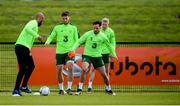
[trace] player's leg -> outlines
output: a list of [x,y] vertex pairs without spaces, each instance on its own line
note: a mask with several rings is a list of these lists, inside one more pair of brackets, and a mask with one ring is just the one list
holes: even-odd
[[82,68],[78,65],[75,63],[73,65],[74,73],[74,77],[77,77],[81,75],[79,74],[82,70]]
[[69,71],[67,78],[67,87],[68,85],[67,90],[67,94],[72,95],[71,89],[73,80],[74,66],[73,68],[74,61],[72,60],[68,60],[66,64]]
[[106,86],[105,90],[107,94],[108,93],[110,95],[114,95],[116,94],[112,92],[109,79],[107,76],[106,72],[105,71],[105,67],[103,65],[102,67],[98,67],[97,69],[100,73],[103,78],[104,82]]
[[83,87],[83,83],[85,78],[86,73],[89,69],[88,70],[89,64],[88,62],[83,62],[82,65],[82,70],[80,74],[80,79],[77,92],[76,95],[80,95],[82,91]]
[[74,75],[73,73],[74,77],[79,77],[80,75],[81,70],[82,72],[82,68],[79,66],[82,66],[82,56],[78,54],[78,55],[75,56],[74,61],[75,63],[73,65],[74,71]]
[[15,51],[17,58],[19,66],[19,71],[17,75],[16,80],[15,87],[12,93],[14,97],[15,96],[22,96],[22,93],[21,95],[19,88],[20,90],[20,85],[26,71],[26,65],[27,67],[26,63],[26,59],[24,58],[24,54],[25,56],[28,52],[27,48],[21,45],[16,45],[15,47]]
[[80,95],[82,91],[83,87],[83,83],[85,78],[86,73],[89,69],[91,63],[89,57],[87,56],[83,56],[82,70],[80,74],[80,79],[77,92],[76,95]]
[[57,76],[58,81],[59,85],[59,93],[60,95],[64,95],[65,94],[63,82],[64,82],[63,72],[63,68],[65,61],[65,59],[66,55],[64,54],[56,54],[56,62]]
[[82,69],[80,77],[80,83],[83,83],[85,78],[86,73],[89,69],[89,63],[87,62],[83,62],[82,65]]
[[109,79],[106,73],[104,64],[103,63],[102,58],[99,57],[92,60],[94,61],[92,62],[95,69],[99,71],[103,79],[106,86],[106,88],[105,88],[107,93],[111,95],[115,95],[116,94],[112,92]]
[[[109,80],[109,74],[110,70],[109,72],[110,64],[111,63],[105,63],[105,71],[108,78]],[[105,91],[108,91],[108,88],[106,87]]]
[[90,70],[90,74],[88,84],[88,93],[92,93],[92,85],[95,75],[95,71],[93,67],[93,65],[91,65]]
[[[108,78],[109,78],[109,74],[110,64],[109,54],[102,54],[102,59],[105,66],[106,73]],[[91,93],[92,91],[92,83],[95,76],[95,72],[93,67],[91,67],[90,70],[90,74],[88,84],[88,93]]]
[[109,54],[102,54],[102,59],[104,63],[106,71],[106,73],[109,79],[110,66],[110,59]]
[[109,71],[110,67],[110,63],[105,63],[105,68],[108,79],[109,77],[110,69]]
[[32,90],[28,88],[28,86],[27,85],[31,75],[35,67],[33,59],[31,53],[30,55],[30,51],[28,56],[27,54],[26,57],[27,65],[25,74],[23,82],[21,87],[21,91],[28,93],[32,93]]
[[64,95],[65,94],[64,89],[64,85],[63,84],[64,80],[62,70],[63,72],[63,65],[61,63],[60,65],[56,65],[57,73],[58,84],[59,82],[58,86],[59,84],[59,93],[60,95]]

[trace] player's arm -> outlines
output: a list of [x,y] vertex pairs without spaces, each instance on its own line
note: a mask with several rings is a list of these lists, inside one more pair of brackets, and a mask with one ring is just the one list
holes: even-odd
[[39,34],[32,29],[38,27],[36,24],[37,23],[31,22],[30,22],[26,25],[25,30],[26,31],[31,35],[36,37],[37,39],[39,36]]
[[51,44],[50,43],[54,38],[56,36],[56,32],[55,27],[47,39],[45,43],[45,45]]
[[25,28],[25,30],[31,35],[36,37],[34,38],[36,38],[40,41],[41,41],[42,43],[43,39],[38,33],[33,30],[33,28],[37,28],[38,27],[36,23],[30,22],[29,22]]
[[112,45],[106,37],[102,37],[104,38],[104,42],[107,46],[107,47],[111,53],[112,56],[116,58],[117,58],[114,46]]
[[42,36],[38,36],[38,38],[37,39],[42,42],[43,42],[43,37]]
[[116,47],[116,43],[114,31],[112,29],[111,34],[111,36],[110,41],[114,48]]
[[[74,30],[74,34],[73,32],[74,37],[75,45],[77,44],[79,36],[78,38],[78,33],[76,25],[73,30]],[[70,50],[68,54],[69,59],[70,58],[74,58],[75,54],[75,50]]]
[[74,30],[74,37],[75,43],[78,42],[78,35],[79,37],[77,27],[75,27]]
[[75,51],[76,49],[77,48],[86,41],[86,40],[88,36],[88,34],[86,32],[85,34],[80,37],[80,38],[74,45],[71,49],[71,51]]

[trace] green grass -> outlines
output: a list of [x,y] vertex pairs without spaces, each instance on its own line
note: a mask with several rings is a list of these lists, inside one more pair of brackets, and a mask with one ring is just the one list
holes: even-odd
[[83,93],[82,95],[78,96],[74,95],[70,96],[68,95],[60,96],[56,93],[58,92],[54,92],[49,96],[40,96],[26,95],[23,97],[12,97],[10,93],[0,93],[0,105],[27,105],[25,104],[32,105],[59,105],[57,104],[66,105],[109,105],[175,105],[180,104],[180,100],[179,102],[180,97],[180,93],[167,92],[155,93],[117,93],[117,95],[115,96],[111,96],[104,93],[101,93],[93,92],[93,94],[88,94],[84,92]]
[[0,16],[1,14],[0,21],[0,42],[10,42],[10,41],[14,42],[17,38],[23,27],[33,16],[36,12],[41,11],[45,13],[46,19],[43,26],[39,29],[39,33],[44,35],[48,35],[54,26],[59,23],[60,18],[59,16],[62,11],[68,10],[72,13],[71,18],[72,22],[76,24],[78,28],[81,35],[85,32],[91,29],[92,25],[91,26],[92,21],[101,19],[104,17],[110,18],[110,24],[116,33],[116,37],[117,41],[176,41],[180,41],[180,18],[177,17],[180,15],[180,4],[179,0],[89,0],[44,0],[31,0],[33,1],[27,0],[0,0]]

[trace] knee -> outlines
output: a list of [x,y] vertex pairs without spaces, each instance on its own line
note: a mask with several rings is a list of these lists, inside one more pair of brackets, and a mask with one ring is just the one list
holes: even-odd
[[85,72],[89,69],[86,67],[82,67],[82,71]]
[[35,67],[35,65],[33,64],[28,66],[29,70],[33,71]]
[[86,74],[86,70],[84,70],[82,69],[80,73],[81,76],[84,76]]
[[21,68],[23,67],[19,68],[19,72],[18,73],[23,75],[24,73],[25,75],[26,69],[27,68]]
[[73,63],[68,63],[67,66],[67,67],[71,72],[73,69]]
[[57,70],[58,72],[62,72],[63,68],[63,66],[57,66]]
[[89,69],[90,68],[91,68],[89,63],[87,62],[83,62],[82,65],[82,70],[88,71]]
[[89,66],[85,64],[83,64],[82,67],[82,71],[83,71],[87,72],[85,71],[89,70]]
[[82,73],[86,73],[89,69],[88,67],[82,67]]
[[26,66],[19,66],[19,72],[22,72],[26,70]]

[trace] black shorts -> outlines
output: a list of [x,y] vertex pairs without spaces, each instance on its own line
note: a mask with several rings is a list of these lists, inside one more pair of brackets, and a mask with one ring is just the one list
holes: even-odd
[[85,55],[82,55],[83,62],[88,62],[90,65],[92,63],[94,67],[95,70],[96,68],[104,66],[104,64],[102,60],[102,57],[93,57]]
[[56,65],[66,64],[66,62],[70,60],[74,61],[74,58],[70,59],[68,56],[68,53],[63,53],[65,54],[56,54]]
[[30,51],[29,48],[26,47],[22,45],[18,44],[16,44],[15,47],[15,51],[17,58],[19,66],[19,67],[24,69],[25,68],[35,67],[33,59]]
[[111,63],[110,62],[109,54],[102,54],[102,59],[104,63],[105,64]]

